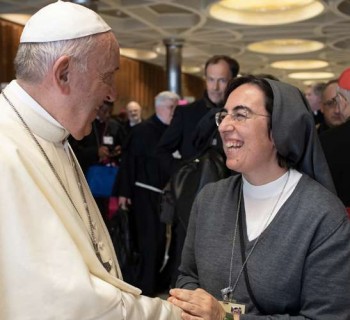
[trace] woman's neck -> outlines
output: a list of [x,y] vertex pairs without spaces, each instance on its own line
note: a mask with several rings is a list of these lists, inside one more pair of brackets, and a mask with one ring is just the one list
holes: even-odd
[[251,184],[257,186],[266,184],[276,180],[286,173],[288,170],[287,168],[283,168],[279,166],[275,166],[277,167],[270,168],[266,168],[262,169],[260,168],[253,172],[247,174],[243,173],[244,178]]

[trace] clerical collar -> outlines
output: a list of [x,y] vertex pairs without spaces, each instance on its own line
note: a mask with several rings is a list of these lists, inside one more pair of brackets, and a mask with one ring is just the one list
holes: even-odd
[[60,143],[69,136],[69,132],[60,124],[30,96],[24,89],[20,87],[16,80],[13,80],[3,91],[7,96],[10,102],[14,104],[19,112],[24,115],[29,126],[31,131],[44,139],[54,143]]
[[285,182],[286,177],[289,173],[287,172],[281,176],[277,179],[273,181],[266,184],[257,186],[250,184],[242,175],[243,183],[243,193],[247,196],[257,199],[264,199],[276,196],[279,194],[281,189],[282,189]]
[[37,113],[53,124],[63,129],[66,129],[55,119],[39,104],[20,86],[16,80],[13,80],[11,84],[16,92],[16,93],[21,101],[30,107]]

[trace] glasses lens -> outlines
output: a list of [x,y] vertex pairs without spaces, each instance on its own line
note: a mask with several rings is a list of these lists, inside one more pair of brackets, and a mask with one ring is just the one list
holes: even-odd
[[249,111],[245,109],[240,108],[238,109],[234,109],[232,115],[234,120],[239,122],[243,122],[247,120],[245,119],[248,119]]
[[336,97],[331,98],[333,99],[327,100],[324,104],[324,106],[331,109],[332,108],[336,107],[338,103]]
[[227,115],[227,111],[219,111],[221,112],[217,112],[215,116],[216,125],[219,126],[223,120],[226,116]]

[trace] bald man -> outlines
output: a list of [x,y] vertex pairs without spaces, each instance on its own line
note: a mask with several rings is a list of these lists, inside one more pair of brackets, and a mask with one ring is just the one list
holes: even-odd
[[130,101],[127,105],[126,108],[128,120],[128,124],[130,128],[138,124],[142,121],[142,108],[140,104],[138,102],[134,101]]

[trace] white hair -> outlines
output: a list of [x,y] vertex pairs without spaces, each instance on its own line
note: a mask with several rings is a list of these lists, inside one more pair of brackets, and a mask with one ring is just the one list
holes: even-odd
[[155,107],[162,107],[164,104],[164,102],[170,100],[174,102],[180,100],[180,96],[177,94],[173,92],[169,91],[161,91],[155,98]]
[[41,43],[20,43],[14,63],[16,72],[16,78],[27,82],[40,83],[58,58],[65,55],[71,57],[73,62],[75,63],[79,71],[83,72],[87,70],[87,59],[90,52],[96,45],[96,35],[89,36],[70,40],[65,40]]
[[337,92],[339,92],[346,100],[349,105],[350,103],[350,90],[344,89],[340,87],[339,88],[339,84],[337,87]]

